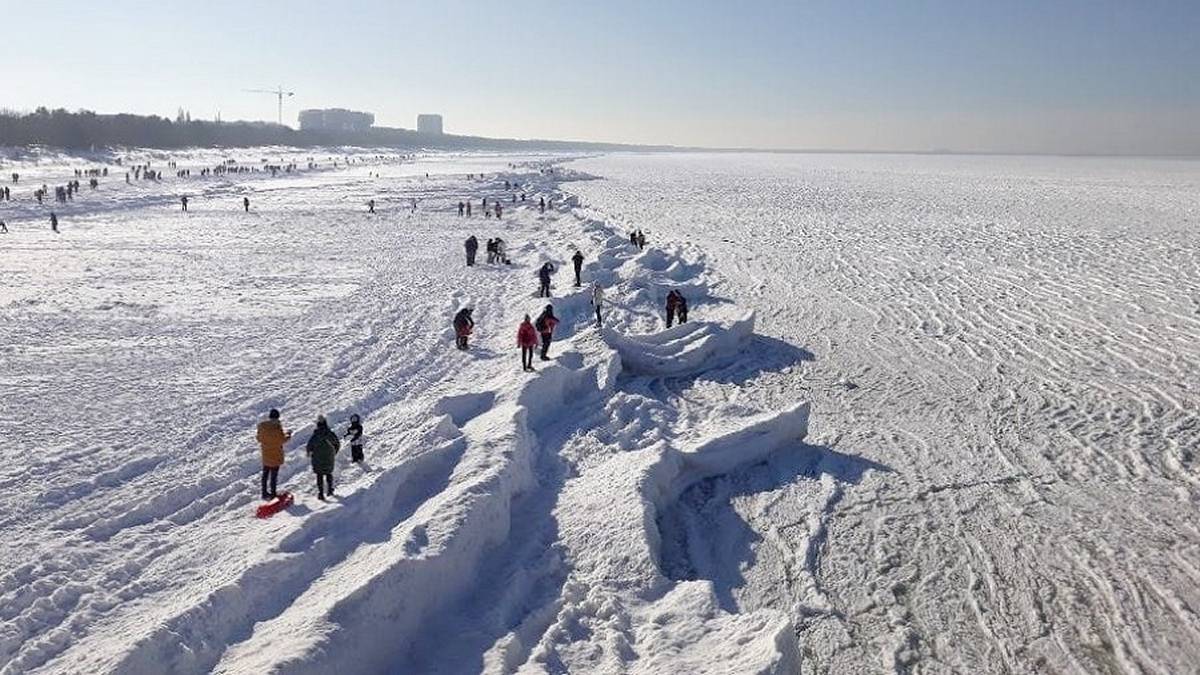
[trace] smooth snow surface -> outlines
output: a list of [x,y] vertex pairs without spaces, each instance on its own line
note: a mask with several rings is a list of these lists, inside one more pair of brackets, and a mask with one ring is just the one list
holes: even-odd
[[[7,152],[0,173],[24,176],[0,211],[11,232],[0,236],[1,485],[0,673],[373,673],[1193,672],[1200,657],[1200,543],[1194,378],[1199,357],[1198,164],[1142,160],[734,155],[618,155],[588,158],[439,154],[401,160],[385,152],[269,149],[131,154],[169,177],[126,185],[120,168],[58,211],[59,235],[30,194],[108,158]],[[352,412],[364,417],[366,465],[338,454],[335,498],[320,503],[302,447],[321,412],[342,432]],[[268,520],[257,520],[259,455],[253,425],[273,406],[295,432],[280,479],[298,503]],[[551,301],[560,320],[549,360],[520,371],[516,327]],[[195,170],[233,157],[242,165],[319,162],[319,169],[198,178]],[[662,305],[672,287],[688,296],[691,322],[666,330]],[[469,352],[453,349],[452,315],[473,306],[476,325]],[[535,271],[546,260],[558,266],[552,300],[537,299]],[[483,242],[503,235],[513,265],[486,265]],[[590,282],[605,287],[604,328],[593,326]],[[574,288],[569,258],[577,246],[586,254],[583,288]],[[462,241],[473,232],[480,240],[479,265],[465,267]],[[502,220],[482,218],[483,196],[504,205]],[[528,201],[513,204],[504,180],[520,182]],[[644,252],[628,243],[633,228],[648,233]],[[473,201],[474,217],[456,215],[462,199]],[[170,159],[194,177],[175,179]]]

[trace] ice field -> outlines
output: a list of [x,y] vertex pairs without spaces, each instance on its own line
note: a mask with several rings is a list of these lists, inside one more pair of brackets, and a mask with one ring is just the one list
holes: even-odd
[[[394,673],[1195,672],[1200,659],[1200,476],[1194,379],[1200,357],[1200,162],[1129,159],[832,155],[615,155],[584,157],[435,154],[401,161],[389,152],[267,149],[128,154],[165,171],[164,180],[125,182],[121,168],[62,207],[57,236],[30,195],[37,184],[59,185],[100,157],[5,156],[0,175],[23,174],[0,213],[11,233],[0,235],[0,529],[0,673]],[[351,412],[364,417],[366,466],[337,457],[337,497],[320,503],[302,447],[319,412],[341,433]],[[298,502],[270,520],[257,520],[259,458],[253,425],[273,406],[294,433],[279,480]],[[521,373],[515,328],[550,301],[561,320],[549,361]],[[513,265],[464,266],[462,241],[504,236]],[[319,161],[321,169],[196,177],[232,156],[243,165]],[[462,305],[476,308],[471,350],[455,351],[450,318]],[[689,297],[691,322],[666,330],[662,306],[672,287]],[[551,301],[536,298],[535,271],[546,260],[559,266]],[[587,285],[606,288],[605,327],[594,327]],[[584,251],[584,288],[572,287],[569,256]],[[503,201],[503,219],[483,219],[480,198]],[[195,170],[183,180],[164,166],[169,159]],[[644,252],[627,241],[636,227],[648,235]],[[475,215],[458,217],[456,203],[471,199]]]
[[[587,205],[611,220],[649,228],[651,240],[690,240],[729,282],[720,291],[758,312],[758,332],[810,351],[814,358],[789,372],[754,377],[737,389],[737,401],[770,410],[801,398],[813,402],[808,443],[880,465],[867,472],[779,458],[706,481],[685,493],[670,517],[678,542],[664,564],[678,578],[711,579],[728,608],[783,608],[795,622],[806,671],[1036,672],[1196,672],[1200,667],[1200,523],[1196,374],[1200,372],[1200,163],[1194,161],[1007,157],[797,156],[600,158],[572,165],[609,179],[572,186]],[[681,398],[720,400],[731,393],[696,382]]]

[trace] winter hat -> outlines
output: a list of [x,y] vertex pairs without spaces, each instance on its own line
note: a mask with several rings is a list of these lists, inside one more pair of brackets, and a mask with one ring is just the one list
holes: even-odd
[[316,426],[321,427],[327,426],[327,422],[326,418],[323,414],[319,414],[316,419]]
[[280,413],[277,409],[271,408],[268,415],[270,419],[280,419]]

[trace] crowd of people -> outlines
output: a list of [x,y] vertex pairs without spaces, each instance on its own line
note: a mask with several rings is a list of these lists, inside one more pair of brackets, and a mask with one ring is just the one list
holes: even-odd
[[[352,462],[363,463],[363,427],[359,415],[353,414],[340,437],[332,430],[325,416],[318,416],[312,434],[304,446],[316,478],[318,498],[323,500],[334,494],[334,460],[344,439],[349,439]],[[284,461],[284,446],[292,437],[291,431],[284,430],[278,409],[272,409],[255,430],[262,458],[261,495],[264,500],[277,498],[278,472]],[[522,371],[533,372],[533,352],[540,346],[539,359],[547,362],[558,320],[552,304],[546,304],[535,319],[526,313],[517,330],[517,344],[521,354]],[[200,169],[199,176],[262,171],[290,173],[296,169],[296,164],[241,167],[232,159],[218,166]],[[466,350],[475,327],[472,308],[464,307],[455,314],[452,321],[457,349]],[[687,301],[678,290],[670,290],[666,305],[666,326],[687,321]],[[492,237],[486,243],[487,264],[511,264],[503,237]],[[548,261],[537,267],[538,298],[550,298],[555,265]],[[594,311],[595,326],[603,325],[604,288],[593,280],[588,296]],[[147,163],[129,167],[125,180],[161,180],[161,174]],[[80,187],[78,180],[72,180],[54,190],[55,201],[62,203],[73,200]],[[575,288],[582,286],[585,255],[576,249],[571,257]],[[99,178],[108,176],[108,168],[74,169],[76,177],[87,177],[92,188],[98,187]],[[479,240],[472,234],[464,243],[467,267],[475,266]],[[489,203],[486,197],[481,202],[485,216],[499,218],[504,214],[500,199]],[[641,251],[645,246],[645,234],[638,230],[630,233],[630,242]],[[458,216],[471,216],[473,209],[470,199],[458,202]],[[176,170],[177,178],[191,177],[190,169],[177,170],[175,162],[169,162],[168,167]],[[52,210],[49,214],[51,230],[58,233],[58,214]],[[538,208],[542,213],[554,203],[539,195]],[[44,184],[34,194],[40,204],[49,189]],[[247,213],[250,209],[250,198],[243,195],[241,206]],[[181,211],[188,211],[189,197],[181,195]],[[0,200],[9,200],[9,187],[0,188]],[[505,181],[506,189],[515,191],[521,187],[513,181]],[[375,199],[367,202],[368,212],[375,213]],[[0,233],[9,233],[6,223],[0,219]],[[14,172],[11,176],[13,184],[18,184],[21,176]],[[517,203],[518,193],[513,191],[509,201]],[[518,195],[521,202],[527,201],[523,192]],[[316,168],[316,164],[310,161],[307,168]],[[542,169],[544,175],[553,169]]]
[[[532,353],[541,341],[541,360],[547,360],[554,330],[558,322],[551,304],[547,304],[535,321],[527,314],[518,328],[517,343],[521,352],[522,370],[533,371]],[[677,323],[686,323],[688,318],[688,303],[681,290],[673,289],[667,293],[665,308],[666,326],[670,328]],[[452,321],[456,339],[456,347],[461,350],[469,350],[469,338],[475,327],[471,308],[461,308]],[[557,269],[552,262],[546,261],[534,272],[538,281],[537,298],[551,298],[552,280]],[[593,280],[588,296],[593,309],[596,328],[603,327],[604,288]],[[503,238],[487,239],[486,247],[488,264],[512,264],[505,254]],[[570,258],[574,273],[574,287],[582,287],[585,256],[581,250],[576,249]],[[466,266],[475,267],[479,239],[472,233],[464,242]],[[639,250],[645,250],[646,235],[639,229],[629,233],[630,243]],[[459,201],[459,216],[469,212],[470,202]],[[545,205],[544,198],[539,198],[539,209]]]
[[[202,177],[230,174],[269,173],[273,176],[300,171],[300,166],[295,163],[270,164],[264,157],[259,167],[240,164],[235,159],[227,159],[217,166],[199,168],[196,175]],[[124,180],[127,185],[136,181],[162,181],[163,172],[152,167],[150,162],[128,164],[121,158],[116,158],[113,163],[125,169]],[[100,179],[109,177],[109,167],[72,168],[74,178],[87,178],[90,189],[99,189]],[[81,185],[79,180],[70,180],[64,184],[53,188],[54,202],[61,204],[72,202],[79,193]],[[175,171],[176,178],[189,179],[193,176],[191,168],[179,169],[176,160],[168,160],[165,167]],[[44,204],[46,198],[52,194],[48,185],[43,184],[32,193],[38,204]],[[12,200],[11,187],[0,187],[0,202]],[[307,169],[314,170],[325,166],[310,157],[306,165]],[[58,218],[56,213],[50,213],[51,230],[58,233]],[[11,172],[9,176],[13,185],[19,184],[21,177],[20,172]],[[180,196],[182,211],[187,211],[189,197]],[[249,197],[243,199],[243,210],[249,211]],[[339,165],[333,156],[327,159],[335,169]],[[493,211],[500,218],[501,209],[497,203]],[[346,158],[345,165],[355,164],[355,158]],[[398,155],[398,160],[411,159],[412,155]],[[374,214],[374,200],[370,200],[369,211]],[[410,201],[412,210],[416,211],[416,199]],[[6,225],[0,229],[0,234],[9,233]],[[390,156],[378,155],[374,159],[383,160]]]

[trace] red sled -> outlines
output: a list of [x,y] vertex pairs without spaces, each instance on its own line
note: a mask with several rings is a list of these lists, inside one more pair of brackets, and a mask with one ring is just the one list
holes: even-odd
[[267,518],[291,506],[294,502],[293,495],[289,492],[280,492],[274,501],[258,506],[256,512],[256,517],[262,519]]

